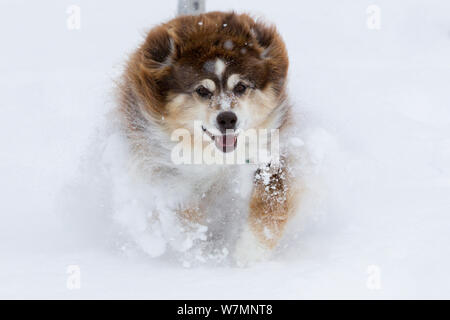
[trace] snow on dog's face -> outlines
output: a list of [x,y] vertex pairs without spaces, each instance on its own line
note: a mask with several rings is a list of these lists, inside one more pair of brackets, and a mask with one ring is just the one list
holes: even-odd
[[197,16],[185,16],[177,18],[150,31],[145,42],[134,55],[128,67],[128,78],[143,104],[148,117],[164,120],[158,122],[164,131],[169,134],[180,127],[186,129],[193,134],[196,125],[213,140],[218,149],[225,152],[234,151],[239,133],[248,129],[275,128],[280,126],[284,118],[285,109],[282,105],[286,98],[285,88],[288,65],[287,53],[283,42],[273,26],[269,26],[255,21],[247,15],[213,12]]

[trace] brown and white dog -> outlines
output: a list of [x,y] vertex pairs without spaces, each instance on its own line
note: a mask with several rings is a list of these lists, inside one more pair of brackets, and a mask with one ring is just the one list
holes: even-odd
[[[130,58],[119,86],[119,115],[132,158],[132,166],[136,177],[142,183],[151,185],[150,192],[161,190],[152,195],[148,195],[148,206],[161,201],[175,213],[178,219],[186,225],[197,223],[208,227],[208,241],[222,238],[228,221],[234,230],[239,230],[232,252],[238,263],[243,265],[266,258],[279,241],[289,218],[295,211],[299,190],[290,166],[291,162],[288,148],[283,148],[284,133],[289,125],[291,114],[287,96],[288,57],[284,43],[274,27],[258,21],[245,14],[212,12],[196,16],[181,16],[154,28],[149,32],[144,42]],[[240,137],[237,133],[250,129],[279,129],[281,140],[281,159],[277,162],[237,165],[177,165],[170,159],[175,142],[171,140],[172,133],[181,127],[192,135],[199,129],[207,139],[221,152],[234,153]],[[158,204],[160,219],[164,210]],[[151,232],[150,228],[141,232]]]

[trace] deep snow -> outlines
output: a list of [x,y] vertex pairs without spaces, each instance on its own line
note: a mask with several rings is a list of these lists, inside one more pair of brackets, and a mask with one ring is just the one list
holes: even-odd
[[[111,2],[102,0],[76,2],[81,7],[81,30],[66,29],[66,9],[73,1],[32,1],[3,0],[0,4],[2,51],[0,62],[0,143],[2,154],[0,161],[0,298],[450,298],[450,280],[447,274],[450,263],[450,28],[448,1],[339,1],[325,0],[300,3],[289,1],[207,1],[208,10],[234,9],[261,15],[276,23],[288,46],[290,57],[290,92],[297,109],[302,115],[301,130],[308,156],[308,180],[310,191],[300,212],[272,261],[244,269],[227,266],[205,266],[186,268],[169,258],[152,259],[134,250],[123,249],[124,239],[109,232],[108,214],[110,207],[107,180],[95,179],[89,173],[97,164],[92,152],[98,146],[106,113],[112,108],[112,85],[126,56],[141,40],[146,29],[175,15],[177,3],[171,0],[163,6],[152,1]],[[381,30],[368,30],[366,9],[371,3],[381,7]],[[79,265],[81,273],[81,289],[69,290],[66,285],[68,265]],[[370,285],[379,270],[379,287]]]

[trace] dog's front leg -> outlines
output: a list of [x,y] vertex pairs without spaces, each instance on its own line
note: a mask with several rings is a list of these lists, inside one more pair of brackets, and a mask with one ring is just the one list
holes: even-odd
[[257,170],[254,181],[253,189],[249,204],[249,214],[247,223],[241,236],[238,241],[235,253],[235,258],[238,265],[245,266],[268,258],[272,249],[276,246],[282,235],[289,217],[295,211],[298,198],[298,190],[293,182],[293,178],[289,173],[286,167],[281,166],[273,167],[270,166]]

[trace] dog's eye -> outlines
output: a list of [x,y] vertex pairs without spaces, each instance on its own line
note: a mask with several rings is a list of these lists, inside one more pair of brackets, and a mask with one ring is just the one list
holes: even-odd
[[235,86],[233,90],[235,94],[240,95],[244,94],[247,89],[247,86],[244,84],[240,82],[241,83],[239,83]]
[[196,89],[196,92],[200,97],[205,98],[211,98],[212,94],[208,89],[203,86],[201,86]]

